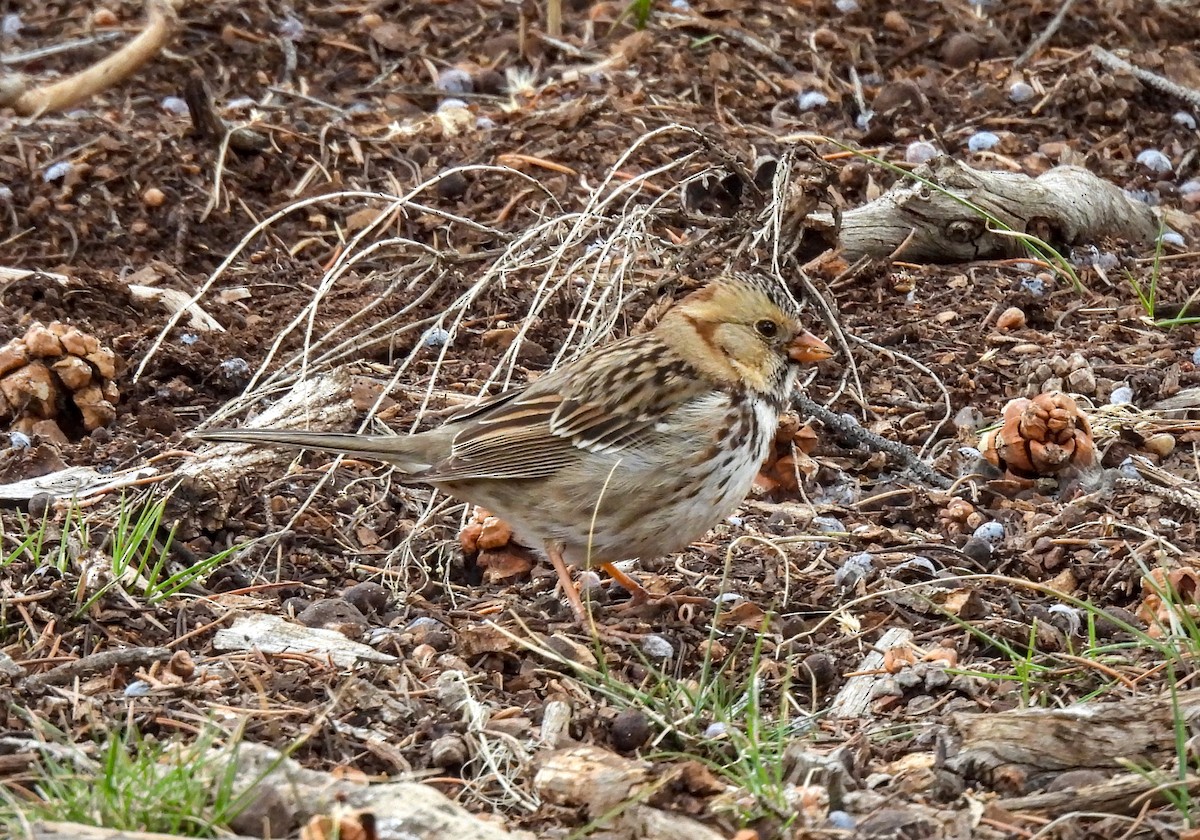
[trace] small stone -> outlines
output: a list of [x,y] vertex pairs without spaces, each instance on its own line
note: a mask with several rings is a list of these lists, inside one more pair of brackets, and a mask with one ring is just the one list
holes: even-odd
[[1197,126],[1196,118],[1191,114],[1184,111],[1178,111],[1172,115],[1172,122],[1188,130],[1195,130]]
[[834,659],[827,653],[812,653],[805,657],[799,668],[799,678],[806,685],[812,685],[819,689],[832,684],[838,676],[838,671]]
[[641,647],[646,656],[652,659],[665,660],[669,660],[674,656],[675,652],[671,642],[661,635],[655,634],[649,634],[643,638]]
[[446,199],[455,200],[464,196],[469,186],[468,180],[461,172],[453,171],[446,175],[437,182],[436,189],[439,196]]
[[609,732],[613,746],[617,751],[625,753],[633,752],[640,748],[648,741],[651,734],[651,727],[648,717],[641,710],[634,708],[627,708],[619,713],[612,721]]
[[943,62],[953,68],[964,68],[982,58],[983,46],[974,36],[964,32],[958,32],[949,36],[944,43],[941,52],[941,58]]
[[917,165],[924,163],[932,159],[938,155],[938,149],[933,144],[926,141],[914,141],[907,146],[905,152],[905,161],[910,164]]
[[1003,541],[1005,537],[1005,530],[1003,524],[994,521],[990,521],[983,524],[978,527],[973,534],[973,538],[985,541],[994,547],[999,546]]
[[828,104],[829,100],[825,94],[818,91],[806,91],[797,95],[796,99],[799,110],[804,111],[814,110],[822,107]]
[[1067,389],[1073,392],[1086,395],[1094,394],[1096,389],[1096,379],[1093,370],[1089,367],[1084,367],[1070,372],[1066,378],[1066,383]]
[[1036,276],[1026,276],[1021,278],[1020,283],[1021,289],[1034,297],[1041,297],[1045,295],[1046,291],[1045,282],[1040,278]]
[[1006,331],[1023,328],[1026,324],[1026,315],[1022,309],[1016,306],[1007,308],[997,319],[997,328],[1002,331]]
[[1169,158],[1159,150],[1155,149],[1146,149],[1137,155],[1136,162],[1154,174],[1165,174],[1173,171],[1173,166]]
[[843,523],[835,517],[825,516],[817,516],[812,519],[810,525],[815,531],[826,533],[845,533],[846,529]]
[[391,592],[384,587],[374,582],[366,581],[354,585],[346,589],[343,594],[343,599],[365,616],[372,613],[380,614],[385,611],[391,599]]
[[835,585],[846,588],[853,588],[859,582],[868,578],[874,569],[874,556],[866,552],[861,552],[848,556],[835,572],[834,579]]
[[1133,403],[1133,391],[1128,385],[1121,385],[1114,389],[1111,393],[1109,401],[1111,405],[1127,405]]
[[353,639],[359,638],[367,626],[367,619],[358,609],[342,598],[326,598],[313,603],[297,615],[297,620],[308,627],[333,630]]
[[992,132],[984,131],[980,131],[970,136],[967,143],[969,151],[977,153],[990,150],[997,146],[1000,142],[999,136]]
[[99,7],[93,11],[91,18],[92,24],[97,27],[111,27],[116,26],[119,20],[115,13],[111,10],[103,7]]
[[1144,443],[1145,448],[1149,451],[1161,457],[1165,457],[1173,451],[1176,445],[1176,440],[1174,436],[1168,433],[1156,433],[1147,438]]
[[147,207],[156,208],[162,206],[165,201],[165,195],[162,190],[155,187],[147,188],[142,194],[141,199]]
[[441,71],[435,83],[435,87],[442,92],[453,94],[474,93],[474,81],[471,74],[459,68],[452,67]]
[[432,765],[444,768],[457,768],[466,763],[470,755],[467,744],[462,737],[456,734],[450,734],[437,738],[430,746],[430,760]]
[[1021,81],[1017,81],[1010,85],[1008,92],[1009,97],[1012,102],[1019,104],[1029,101],[1037,95],[1034,88],[1025,82]]
[[893,9],[888,11],[884,14],[883,21],[884,28],[892,32],[900,34],[907,34],[911,32],[911,28],[905,17],[898,11]]
[[448,331],[442,327],[438,326],[434,326],[427,329],[422,337],[422,344],[427,347],[432,348],[439,348],[445,345],[449,341],[450,335]]

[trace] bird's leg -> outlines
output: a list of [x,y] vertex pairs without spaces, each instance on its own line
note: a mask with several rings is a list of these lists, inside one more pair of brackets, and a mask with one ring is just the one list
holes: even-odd
[[622,587],[630,592],[631,598],[628,603],[620,607],[619,611],[635,611],[639,608],[647,605],[673,608],[681,604],[693,604],[708,605],[712,603],[710,599],[698,596],[678,595],[657,596],[652,594],[642,586],[638,580],[620,569],[611,563],[604,563],[599,565]]
[[623,588],[629,592],[631,597],[630,606],[638,605],[646,603],[652,599],[651,595],[640,583],[637,579],[622,570],[613,563],[601,563],[600,567]]
[[546,553],[558,576],[562,590],[575,616],[576,620],[581,626],[586,627],[590,625],[590,616],[583,603],[573,580],[569,568],[563,559],[560,547],[552,542],[547,542],[545,548]]

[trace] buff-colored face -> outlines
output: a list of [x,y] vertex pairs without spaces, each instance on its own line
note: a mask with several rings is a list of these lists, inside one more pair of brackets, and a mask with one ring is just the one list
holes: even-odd
[[687,297],[668,313],[659,328],[666,340],[685,346],[702,371],[717,379],[738,381],[756,391],[774,390],[793,364],[811,364],[830,357],[832,350],[804,328],[795,305],[782,290],[771,289],[768,279],[727,278],[713,283]]

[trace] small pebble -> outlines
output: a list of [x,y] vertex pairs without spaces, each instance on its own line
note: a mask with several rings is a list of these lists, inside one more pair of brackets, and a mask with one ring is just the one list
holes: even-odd
[[7,185],[0,185],[0,200],[6,203],[10,203],[14,197],[12,191]]
[[148,682],[141,680],[134,680],[125,687],[123,694],[127,697],[143,697],[148,696],[151,692],[151,687]]
[[991,542],[973,536],[966,541],[961,550],[969,557],[976,562],[982,564],[989,562],[996,551]]
[[1160,240],[1162,243],[1183,247],[1185,243],[1182,235],[1177,232],[1168,230],[1161,235]]
[[298,41],[302,39],[304,35],[304,26],[302,22],[291,14],[282,19],[277,26],[280,35],[286,39],[292,41]]
[[1035,297],[1041,297],[1045,295],[1046,291],[1045,282],[1040,278],[1036,276],[1023,276],[1019,282],[1021,289]]
[[928,557],[917,555],[897,565],[892,569],[892,573],[908,569],[919,569],[925,571],[931,576],[936,576],[938,572],[937,568],[934,564]]
[[829,100],[825,94],[818,91],[806,91],[797,95],[796,99],[798,108],[802,111],[814,110],[822,107],[828,104]]
[[859,130],[866,131],[870,126],[871,121],[874,115],[872,111],[868,109],[856,115],[855,124]]
[[199,342],[199,336],[191,333],[186,333],[180,336],[180,342],[185,346],[192,346]]
[[1193,364],[1200,367],[1200,348],[1198,348],[1193,351],[1191,358]]
[[1166,432],[1153,434],[1145,440],[1144,445],[1147,450],[1161,457],[1165,457],[1173,451],[1176,445],[1176,438],[1172,435]]
[[835,572],[834,579],[835,585],[850,588],[869,576],[874,567],[874,556],[866,552],[862,552],[847,557]]
[[109,27],[114,26],[118,23],[118,19],[115,13],[109,9],[101,7],[96,9],[91,16],[92,24],[98,27]]
[[1080,610],[1066,604],[1055,604],[1048,608],[1048,612],[1054,615],[1061,615],[1065,617],[1069,635],[1077,635],[1081,627],[1081,619]]
[[853,815],[841,810],[833,810],[828,813],[827,822],[831,828],[841,831],[854,831],[858,823]]
[[67,176],[71,171],[73,167],[71,163],[67,161],[60,161],[47,167],[43,175],[43,180],[48,183],[59,180]]
[[910,164],[918,165],[926,162],[937,156],[938,150],[933,144],[926,141],[915,141],[906,146],[905,157],[905,161]]
[[254,99],[247,96],[243,96],[231,100],[226,104],[226,108],[232,110],[238,110],[258,107],[258,102]]
[[14,431],[9,433],[10,447],[16,449],[26,449],[31,447],[32,442],[28,435],[19,431]]
[[674,649],[670,641],[661,635],[653,634],[649,634],[642,641],[642,650],[650,659],[669,660],[674,656]]
[[691,9],[691,7],[687,0],[671,0],[670,4],[673,9],[686,12]]
[[978,448],[967,446],[963,446],[958,449],[959,455],[965,459],[978,459],[984,457]]
[[251,371],[249,363],[244,359],[240,357],[233,357],[223,361],[219,365],[219,370],[222,376],[233,379],[245,377],[249,375]]
[[1132,389],[1125,384],[1114,389],[1111,393],[1109,402],[1113,405],[1125,405],[1132,404],[1134,395]]
[[429,348],[439,348],[447,344],[450,338],[449,332],[440,326],[433,326],[426,330],[422,337],[422,344]]
[[744,520],[741,516],[732,515],[726,518],[727,523],[733,527],[740,528],[744,526]]
[[160,103],[160,107],[164,112],[179,116],[189,116],[190,110],[185,100],[176,96],[167,96],[162,99]]
[[952,422],[955,428],[971,431],[975,431],[982,427],[985,423],[985,419],[982,412],[976,407],[972,405],[968,405],[959,410],[954,417]]
[[10,37],[17,37],[24,26],[23,22],[19,14],[13,13],[9,13],[4,15],[0,22],[0,34]]
[[716,740],[724,737],[727,733],[727,725],[722,722],[718,721],[710,724],[706,727],[703,737],[707,740]]
[[1127,457],[1118,465],[1118,471],[1127,477],[1140,478],[1141,476],[1131,457]]
[[1194,179],[1190,179],[1182,184],[1179,188],[1180,194],[1185,196],[1200,193],[1200,180]]
[[454,98],[445,98],[439,104],[437,110],[440,112],[455,109],[468,109],[468,106],[466,102],[460,99]]
[[1137,155],[1136,162],[1147,169],[1151,172],[1157,174],[1163,174],[1171,172],[1173,168],[1171,161],[1167,156],[1157,149],[1146,149]]
[[825,516],[817,516],[812,519],[810,524],[813,529],[819,532],[826,533],[841,533],[846,531],[844,524],[835,517]]
[[1002,331],[1006,331],[1023,328],[1026,324],[1026,316],[1022,309],[1018,307],[1008,307],[997,319],[997,328]]
[[435,83],[437,89],[446,93],[457,94],[474,92],[474,80],[469,73],[459,68],[450,67],[441,71]]
[[972,135],[968,140],[968,149],[972,152],[981,152],[990,150],[999,144],[1000,140],[999,136],[994,133],[985,131],[980,131]]
[[476,129],[481,130],[489,130],[496,127],[495,121],[486,115],[481,115],[476,118]]
[[1026,102],[1032,99],[1036,96],[1036,92],[1032,86],[1022,81],[1018,81],[1013,83],[1009,88],[1008,94],[1011,101],[1018,104]]
[[715,598],[715,602],[719,604],[726,604],[739,601],[741,600],[741,595],[733,592],[722,592]]
[[144,204],[149,207],[154,208],[160,207],[165,201],[165,195],[161,189],[152,187],[145,190],[142,194],[141,199]]
[[1172,119],[1173,123],[1189,130],[1193,130],[1197,128],[1197,121],[1193,115],[1184,111],[1178,111],[1173,114]]
[[844,14],[851,14],[858,11],[861,7],[857,0],[836,0],[835,5],[838,11]]
[[649,720],[643,711],[635,708],[628,708],[621,711],[612,721],[609,732],[614,748],[619,752],[632,752],[640,748],[649,740],[651,733],[651,728]]
[[994,547],[999,545],[1003,542],[1005,535],[1005,530],[1003,524],[995,521],[991,521],[983,524],[976,528],[972,536],[975,538],[986,542]]

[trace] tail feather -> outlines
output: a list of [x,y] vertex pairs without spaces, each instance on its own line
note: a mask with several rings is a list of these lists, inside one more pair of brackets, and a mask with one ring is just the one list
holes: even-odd
[[205,441],[240,443],[310,449],[339,454],[360,455],[392,464],[407,473],[421,472],[434,466],[419,449],[425,448],[412,444],[416,436],[386,435],[362,435],[343,433],[302,431],[285,429],[256,429],[228,428],[193,432],[192,436]]

